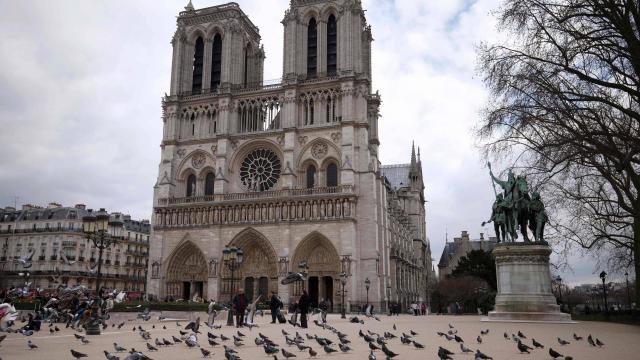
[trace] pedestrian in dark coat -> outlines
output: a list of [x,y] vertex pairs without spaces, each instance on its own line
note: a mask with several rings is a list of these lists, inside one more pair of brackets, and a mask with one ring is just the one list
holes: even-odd
[[281,301],[278,297],[274,290],[271,292],[270,307],[272,319],[272,320],[271,324],[276,323],[277,319],[277,317],[283,305]]
[[306,314],[308,313],[309,306],[309,302],[310,300],[307,292],[306,289],[303,289],[302,294],[298,302],[298,308],[300,312],[301,316],[300,320],[302,329],[303,328],[307,328],[307,318]]
[[242,288],[238,289],[238,294],[235,295],[232,301],[232,306],[236,316],[236,327],[242,327],[244,324],[244,317],[245,311],[247,307],[247,301],[246,297]]

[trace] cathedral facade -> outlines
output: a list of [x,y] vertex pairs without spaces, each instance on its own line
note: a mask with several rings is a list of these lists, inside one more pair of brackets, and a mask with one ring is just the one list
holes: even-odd
[[[284,33],[283,77],[276,83],[263,82],[264,51],[258,29],[235,2],[196,10],[191,3],[179,14],[174,38],[170,93],[162,101],[164,127],[158,176],[155,188],[149,263],[148,293],[159,298],[190,299],[194,296],[228,302],[233,289],[242,287],[251,298],[261,295],[264,300],[274,290],[286,304],[297,300],[303,286],[308,289],[312,304],[328,298],[336,310],[342,299],[341,273],[346,279],[344,298],[346,307],[362,305],[367,300],[383,308],[391,302],[427,301],[427,282],[432,280],[431,254],[425,227],[424,187],[419,156],[406,145],[408,164],[381,166],[379,159],[378,119],[381,97],[371,89],[371,31],[359,0],[292,0],[283,17]],[[244,260],[233,274],[225,264],[222,251],[227,245],[243,249]],[[281,284],[288,271],[297,271],[300,264],[306,264],[308,276],[305,283]]]

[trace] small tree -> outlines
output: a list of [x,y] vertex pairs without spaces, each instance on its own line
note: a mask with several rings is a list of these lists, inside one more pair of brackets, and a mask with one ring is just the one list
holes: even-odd
[[484,280],[490,287],[493,291],[497,290],[497,281],[495,261],[492,253],[481,250],[472,250],[459,260],[458,264],[451,274],[448,276],[453,277],[473,276]]

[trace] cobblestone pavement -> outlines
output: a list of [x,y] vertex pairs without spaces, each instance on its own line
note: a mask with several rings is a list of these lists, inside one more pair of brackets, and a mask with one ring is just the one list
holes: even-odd
[[[338,360],[367,359],[368,345],[358,334],[359,330],[381,333],[388,331],[398,336],[411,330],[416,332],[414,339],[426,348],[417,350],[413,345],[402,345],[397,337],[388,341],[388,348],[397,353],[396,359],[436,359],[438,346],[443,346],[455,353],[453,359],[473,359],[472,354],[462,354],[459,343],[437,335],[437,331],[448,332],[451,324],[469,349],[478,349],[496,359],[550,359],[548,348],[552,348],[562,354],[571,356],[575,359],[640,359],[640,327],[636,326],[594,322],[582,322],[571,324],[505,323],[483,323],[478,316],[440,316],[434,315],[417,317],[406,315],[395,317],[382,316],[380,321],[364,318],[364,324],[352,324],[336,315],[329,315],[328,323],[348,335],[353,351],[346,353],[337,352],[327,355],[315,340],[307,340],[305,334],[315,334],[329,339],[337,343],[337,336],[329,331],[322,329],[310,322],[308,329],[295,328],[290,325],[270,324],[270,316],[257,317],[258,327],[251,330],[244,328],[239,330],[246,335],[245,346],[235,347],[232,340],[221,343],[236,348],[241,359],[273,359],[265,354],[262,348],[255,345],[254,340],[260,332],[296,355],[296,359],[308,359],[310,354],[286,345],[281,330],[285,330],[294,336],[297,330],[308,344],[318,353],[317,358]],[[73,336],[74,330],[61,327],[61,331],[51,334],[46,324],[40,332],[28,337],[18,334],[9,334],[0,345],[0,356],[1,360],[26,359],[71,359],[70,348],[88,354],[87,359],[106,359],[102,350],[114,351],[114,342],[128,349],[134,348],[142,351],[153,359],[199,359],[203,356],[198,348],[189,348],[183,343],[162,347],[156,352],[149,352],[143,339],[133,327],[141,326],[150,332],[152,345],[155,338],[171,340],[172,336],[180,337],[179,330],[183,330],[188,321],[180,320],[178,327],[175,320],[158,321],[158,313],[152,313],[152,319],[147,322],[137,319],[135,313],[120,313],[113,316],[107,329],[99,336],[87,336],[90,344],[83,344]],[[221,329],[210,329],[203,323],[198,341],[203,348],[211,350],[213,359],[225,359],[222,346],[211,347],[207,341],[207,332],[231,337],[238,329],[223,325]],[[545,349],[533,350],[531,355],[520,354],[514,341],[503,338],[504,331],[510,336],[520,330],[527,338],[522,340],[531,347],[532,338],[545,345]],[[590,346],[585,339],[589,333],[606,344],[600,348]],[[483,329],[489,329],[489,333],[482,336],[482,343],[478,344],[476,338]],[[196,314],[183,314],[182,318],[199,316],[206,320],[206,313]],[[39,348],[28,351],[27,340],[31,340]],[[110,324],[122,322],[126,324],[119,330]],[[571,342],[563,346],[557,342],[558,337]],[[386,359],[382,351],[376,351],[377,359]],[[585,338],[579,342],[573,339],[574,333]],[[118,353],[119,359],[124,359],[127,353]],[[280,352],[277,358],[284,360]]]

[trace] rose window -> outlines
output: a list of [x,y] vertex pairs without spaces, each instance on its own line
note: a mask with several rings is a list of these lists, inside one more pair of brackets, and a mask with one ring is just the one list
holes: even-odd
[[281,163],[279,158],[272,150],[266,149],[257,149],[249,153],[243,161],[240,170],[240,177],[242,185],[249,191],[265,191],[271,189],[278,181],[281,171]]

